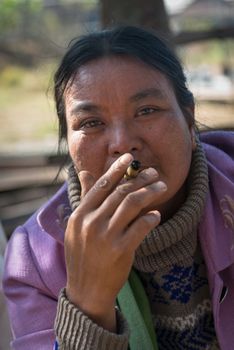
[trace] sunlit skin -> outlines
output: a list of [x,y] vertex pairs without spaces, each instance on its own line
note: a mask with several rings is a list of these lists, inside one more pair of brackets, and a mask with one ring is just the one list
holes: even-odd
[[[162,73],[139,61],[128,57],[112,57],[92,61],[80,68],[65,93],[66,115],[68,133],[67,136],[69,151],[78,173],[82,188],[82,198],[80,206],[70,217],[65,236],[65,249],[68,280],[66,288],[69,299],[78,306],[90,317],[104,328],[115,331],[115,315],[114,308],[116,296],[126,280],[133,262],[135,250],[148,232],[160,222],[160,212],[163,221],[171,216],[184,201],[186,194],[186,180],[190,167],[192,152],[195,147],[193,126],[188,124],[179,106],[170,82]],[[123,178],[127,168],[133,159],[139,160],[145,169],[133,180],[125,181]],[[193,111],[188,109],[189,114]]]

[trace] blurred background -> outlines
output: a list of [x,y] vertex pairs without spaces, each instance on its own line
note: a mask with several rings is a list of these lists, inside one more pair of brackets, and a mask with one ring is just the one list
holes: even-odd
[[234,129],[234,0],[82,0],[0,0],[0,219],[5,233],[8,239],[13,228],[24,220],[54,192],[66,176],[64,172],[54,181],[60,165],[64,161],[63,157],[57,155],[57,120],[53,101],[52,82],[55,69],[69,42],[76,36],[107,26],[123,23],[141,25],[158,30],[166,37],[177,52],[185,67],[189,85],[197,100],[196,119],[201,130],[209,128]]

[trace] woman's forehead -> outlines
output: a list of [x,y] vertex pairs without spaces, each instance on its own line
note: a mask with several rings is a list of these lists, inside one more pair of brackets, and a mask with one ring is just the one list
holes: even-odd
[[92,76],[94,72],[99,75],[103,75],[106,73],[115,74],[115,73],[119,74],[121,71],[125,73],[128,72],[129,74],[138,72],[143,73],[148,75],[154,73],[160,76],[166,77],[162,72],[150,65],[137,58],[125,55],[122,56],[118,55],[110,55],[112,56],[103,57],[92,60],[79,67],[75,74],[75,78],[81,79],[88,74]]
[[80,67],[74,76],[69,86],[68,95],[79,96],[90,94],[96,91],[96,93],[106,91],[108,94],[112,91],[123,90],[131,95],[139,94],[143,91],[150,91],[156,93],[157,91],[157,95],[168,95],[168,92],[172,90],[171,84],[166,76],[160,71],[137,59],[126,56],[124,57],[112,56],[114,57],[106,57],[93,60]]

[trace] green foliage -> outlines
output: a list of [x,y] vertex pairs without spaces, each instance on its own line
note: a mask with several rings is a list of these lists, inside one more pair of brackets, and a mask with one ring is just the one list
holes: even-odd
[[0,2],[0,29],[2,30],[14,27],[18,23],[19,19],[19,13],[18,10],[17,12],[18,4],[16,0],[2,0],[2,2]]
[[40,11],[41,7],[42,6],[41,1],[37,0],[29,1],[31,0],[1,0],[0,3],[0,28],[1,34],[10,29],[13,29],[18,26],[21,21],[22,21],[23,13],[27,11],[27,15],[33,15]]

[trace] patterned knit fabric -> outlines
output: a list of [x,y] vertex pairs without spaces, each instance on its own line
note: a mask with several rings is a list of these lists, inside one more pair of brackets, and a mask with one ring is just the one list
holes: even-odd
[[[191,167],[187,185],[188,190],[187,199],[174,216],[150,232],[136,251],[134,266],[138,272],[143,283],[150,302],[159,348],[163,350],[200,350],[205,349],[214,350],[219,349],[214,328],[210,297],[205,265],[203,259],[197,239],[197,229],[202,213],[208,188],[208,172],[205,157],[199,141],[197,141],[197,147],[193,154]],[[75,170],[71,166],[69,173],[68,190],[70,202],[73,210],[79,205],[80,187]]]
[[167,350],[182,350],[219,349],[216,343],[216,337],[214,328],[208,284],[206,276],[206,268],[199,248],[198,247],[193,257],[167,267],[157,272],[145,273],[140,273],[145,289],[150,301],[154,324],[160,349]]

